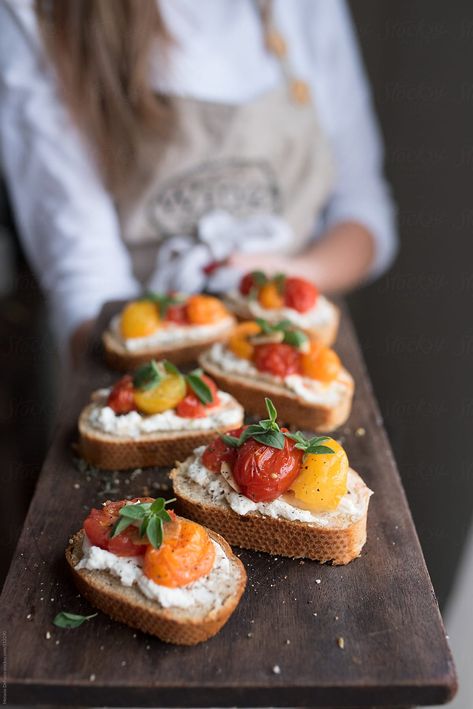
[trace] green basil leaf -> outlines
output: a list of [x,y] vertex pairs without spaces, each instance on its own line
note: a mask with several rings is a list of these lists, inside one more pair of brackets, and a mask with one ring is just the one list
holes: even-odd
[[306,449],[305,453],[314,454],[335,454],[335,451],[328,447],[329,446],[319,445],[312,445],[314,446],[309,445]]
[[113,526],[110,534],[110,538],[113,538],[122,532],[134,522],[130,518],[124,517],[119,517]]
[[225,444],[235,448],[239,447],[240,443],[240,438],[239,438],[225,434],[224,434],[220,436],[220,437]]
[[252,272],[251,273],[252,279],[256,286],[261,287],[268,281],[268,279],[266,275],[263,271],[257,270]]
[[165,502],[164,498],[160,497],[156,498],[152,504],[150,509],[151,513],[158,513],[165,509]]
[[172,375],[179,375],[181,374],[178,368],[171,362],[167,360],[164,360],[163,363],[164,369],[165,367],[166,372]]
[[272,279],[274,283],[275,284],[279,294],[283,294],[286,278],[286,277],[284,273],[278,273]]
[[263,433],[255,434],[252,436],[256,441],[268,446],[281,450],[284,448],[285,442],[285,438],[283,433],[279,431],[268,431]]
[[62,611],[57,614],[53,620],[54,625],[60,628],[75,628],[81,626],[84,622],[96,617],[99,613],[95,613],[87,616]]
[[154,548],[158,548],[161,546],[163,538],[163,525],[161,520],[155,515],[151,515],[148,523],[146,532],[148,539],[150,543]]
[[133,375],[133,386],[138,389],[145,390],[151,389],[158,385],[162,378],[162,376],[155,360],[151,360],[150,362],[143,365],[136,370]]
[[275,422],[277,417],[277,411],[272,401],[267,397],[265,399],[266,408],[271,422]]
[[288,329],[293,327],[293,322],[292,324],[290,320],[286,319],[279,321],[274,327],[275,329],[284,331]]
[[147,509],[140,503],[136,504],[128,504],[122,507],[119,511],[119,516],[129,518],[135,520],[141,519],[146,515]]
[[146,533],[149,520],[149,516],[146,516],[143,520],[139,531],[140,537],[144,537]]
[[271,334],[274,332],[274,328],[267,320],[260,318],[256,318],[255,321],[259,327],[260,327],[263,334]]
[[301,331],[295,330],[287,330],[284,334],[283,342],[294,347],[299,348],[306,344],[308,340],[307,335]]
[[174,305],[180,303],[180,299],[174,296],[166,294],[162,294],[155,292],[150,291],[145,293],[143,299],[151,301],[158,306],[160,316],[164,318],[170,305]]
[[209,387],[202,378],[194,373],[189,373],[191,374],[186,375],[186,380],[188,384],[200,401],[202,403],[205,405],[212,403],[213,399],[212,393]]

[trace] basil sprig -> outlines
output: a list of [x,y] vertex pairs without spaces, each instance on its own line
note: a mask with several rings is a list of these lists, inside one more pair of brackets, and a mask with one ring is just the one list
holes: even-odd
[[172,305],[176,305],[181,303],[182,299],[172,295],[167,294],[163,294],[151,291],[144,293],[143,299],[150,301],[154,303],[158,306],[160,316],[164,318],[166,315],[168,308]]
[[278,273],[272,278],[273,282],[275,285],[277,290],[280,295],[283,294],[285,286],[286,276],[284,273]]
[[271,335],[277,332],[283,332],[283,342],[299,349],[305,346],[308,342],[308,336],[302,331],[294,328],[293,324],[288,320],[282,320],[275,324],[272,324],[261,318],[255,319],[263,334]]
[[151,545],[155,548],[159,548],[163,540],[163,522],[171,522],[171,517],[164,507],[169,504],[175,501],[175,498],[167,501],[162,498],[158,498],[151,502],[146,502],[126,505],[119,510],[119,517],[112,529],[110,535],[111,539],[116,536],[132,525],[139,526],[139,532],[141,538],[146,535]]
[[265,398],[266,407],[268,412],[269,419],[260,420],[257,424],[250,424],[242,433],[239,437],[224,435],[220,436],[227,445],[234,447],[239,447],[247,440],[251,438],[265,445],[281,450],[284,448],[285,442],[284,434],[280,429],[276,421],[277,416],[277,412],[272,402],[269,398]]
[[331,439],[326,436],[315,436],[311,438],[306,438],[300,430],[295,433],[286,433],[285,435],[292,440],[296,441],[295,448],[302,450],[306,454],[333,454],[336,452],[331,448],[322,444],[326,441]]
[[86,616],[63,611],[57,614],[53,620],[53,624],[58,627],[63,628],[75,628],[81,626],[85,622],[99,615],[96,613]]
[[159,384],[163,377],[163,374],[155,360],[152,360],[140,366],[133,374],[133,384],[134,388],[142,390],[148,390],[153,388]]
[[207,405],[213,402],[213,396],[209,387],[202,378],[203,373],[202,369],[196,369],[185,376],[186,382],[195,394],[202,404]]
[[248,297],[252,300],[256,299],[258,295],[260,288],[268,282],[268,278],[264,272],[259,270],[251,271],[251,273],[253,284],[248,295]]

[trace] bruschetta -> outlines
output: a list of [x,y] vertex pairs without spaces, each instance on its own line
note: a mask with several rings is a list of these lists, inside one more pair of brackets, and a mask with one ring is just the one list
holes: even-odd
[[176,364],[181,364],[195,361],[198,355],[212,343],[226,340],[236,321],[224,304],[216,297],[201,294],[195,295],[148,293],[139,300],[129,302],[118,315],[112,319],[102,338],[106,360],[109,366],[119,371],[128,372],[152,358],[166,358]]
[[196,446],[210,441],[217,432],[232,429],[243,423],[244,410],[231,394],[218,390],[213,380],[198,369],[185,374],[167,360],[152,360],[139,368],[131,375],[124,375],[111,389],[102,389],[93,393],[92,400],[81,413],[78,424],[79,432],[78,452],[87,462],[99,468],[113,470],[162,465],[171,465],[178,459],[190,453]]
[[216,634],[233,613],[244,591],[247,577],[244,567],[221,536],[196,523],[178,516],[168,508],[164,499],[141,498],[116,502],[107,501],[98,509],[92,509],[83,524],[83,528],[72,537],[66,551],[66,558],[79,592],[95,607],[114,619],[173,644],[192,645],[202,642]]
[[210,524],[214,530],[226,537],[230,544],[279,556],[309,558],[323,563],[346,564],[359,556],[366,539],[367,513],[371,492],[358,474],[350,468],[345,450],[335,440],[325,437],[306,437],[301,432],[291,433],[276,424],[276,411],[271,401],[267,400],[268,418],[217,438],[207,446],[200,447],[186,460],[178,464],[170,475],[180,512],[202,524]]
[[295,327],[287,320],[272,324],[260,319],[238,324],[227,344],[217,343],[199,357],[199,361],[203,369],[217,382],[219,387],[235,396],[248,412],[265,415],[265,396],[269,394],[278,409],[284,422],[319,432],[330,432],[345,422],[350,414],[354,389],[353,379],[334,351]]
[[243,276],[237,289],[226,294],[225,301],[229,309],[241,320],[262,318],[273,324],[285,319],[300,329],[304,330],[312,337],[329,346],[335,342],[337,336],[340,318],[340,311],[333,303],[320,293],[314,284],[303,278],[289,276],[281,273],[271,277],[260,271],[252,271]]

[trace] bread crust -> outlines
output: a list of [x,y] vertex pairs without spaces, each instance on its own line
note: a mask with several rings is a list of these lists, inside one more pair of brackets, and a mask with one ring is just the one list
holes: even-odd
[[143,595],[134,587],[125,587],[108,572],[75,568],[82,556],[82,544],[85,531],[81,530],[72,537],[65,553],[66,559],[72,573],[74,581],[80,593],[96,608],[118,621],[159,638],[164,642],[181,645],[193,645],[206,641],[217,633],[228,620],[237,606],[246,587],[247,577],[243,564],[233,553],[225,539],[211,530],[207,530],[211,538],[220,545],[231,562],[237,581],[235,593],[227,598],[225,602],[220,608],[213,610],[203,617],[193,617],[184,609],[163,608]]
[[[332,346],[335,342],[337,338],[341,316],[340,309],[331,302],[333,309],[334,317],[328,324],[314,328],[299,328],[308,334],[311,338],[316,339],[326,346]],[[237,318],[240,321],[254,320],[256,318],[246,304],[238,304],[230,299],[224,299],[225,305]]]
[[240,515],[233,511],[228,504],[217,505],[200,501],[190,494],[185,486],[179,464],[170,474],[179,513],[203,525],[211,525],[212,529],[223,535],[231,545],[268,553],[272,555],[296,558],[305,558],[324,563],[330,562],[334,565],[345,565],[359,556],[366,541],[367,512],[370,492],[359,476],[360,483],[366,488],[366,508],[364,513],[356,522],[346,525],[324,527],[297,521],[269,517],[256,512]]
[[227,426],[221,426],[217,429],[205,430],[159,432],[144,434],[137,438],[127,437],[119,437],[96,430],[88,423],[91,411],[94,406],[93,402],[82,410],[78,423],[79,433],[78,454],[95,467],[105,470],[123,470],[134,468],[173,465],[175,461],[184,459],[191,454],[196,447],[210,443],[219,433],[228,431],[239,427],[243,422],[243,411],[240,423]]
[[197,342],[193,341],[183,341],[180,345],[173,344],[151,347],[135,352],[128,351],[110,329],[102,334],[102,341],[106,363],[110,368],[122,372],[129,372],[152,359],[166,358],[176,365],[180,365],[196,361],[201,353],[217,342],[226,342],[237,321],[232,316],[232,320],[228,327],[213,336]]
[[263,380],[257,381],[244,376],[226,373],[211,361],[206,352],[199,357],[200,366],[214,379],[218,387],[232,395],[241,403],[246,412],[250,412],[263,417],[267,415],[265,397],[270,397],[279,413],[279,418],[287,423],[303,429],[310,429],[321,434],[331,432],[345,423],[350,415],[354,391],[354,383],[349,374],[344,369],[344,374],[348,375],[347,382],[347,393],[336,407],[312,404],[305,401],[292,392],[279,385]]

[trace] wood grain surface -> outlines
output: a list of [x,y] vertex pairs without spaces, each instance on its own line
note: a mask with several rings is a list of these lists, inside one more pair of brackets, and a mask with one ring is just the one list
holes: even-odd
[[275,558],[260,553],[240,552],[249,576],[248,588],[237,611],[221,632],[206,644],[190,648],[168,646],[100,615],[79,628],[65,631],[52,625],[52,619],[61,610],[86,614],[92,610],[78,595],[67,573],[63,551],[71,534],[80,528],[89,508],[105,500],[127,496],[170,494],[165,469],[115,473],[86,470],[72,458],[71,445],[75,437],[77,417],[93,389],[113,382],[117,375],[107,371],[100,354],[99,333],[119,304],[111,303],[104,308],[85,364],[73,376],[50,452],[47,457],[1,598],[0,625],[3,641],[6,699],[7,703],[96,706],[279,706],[336,707],[399,706],[445,703],[455,693],[456,677],[442,622],[396,467],[349,317],[344,311],[337,348],[357,384],[352,416],[339,433],[353,466],[373,490],[368,519],[368,541],[360,558],[345,567],[322,566],[314,562]]

